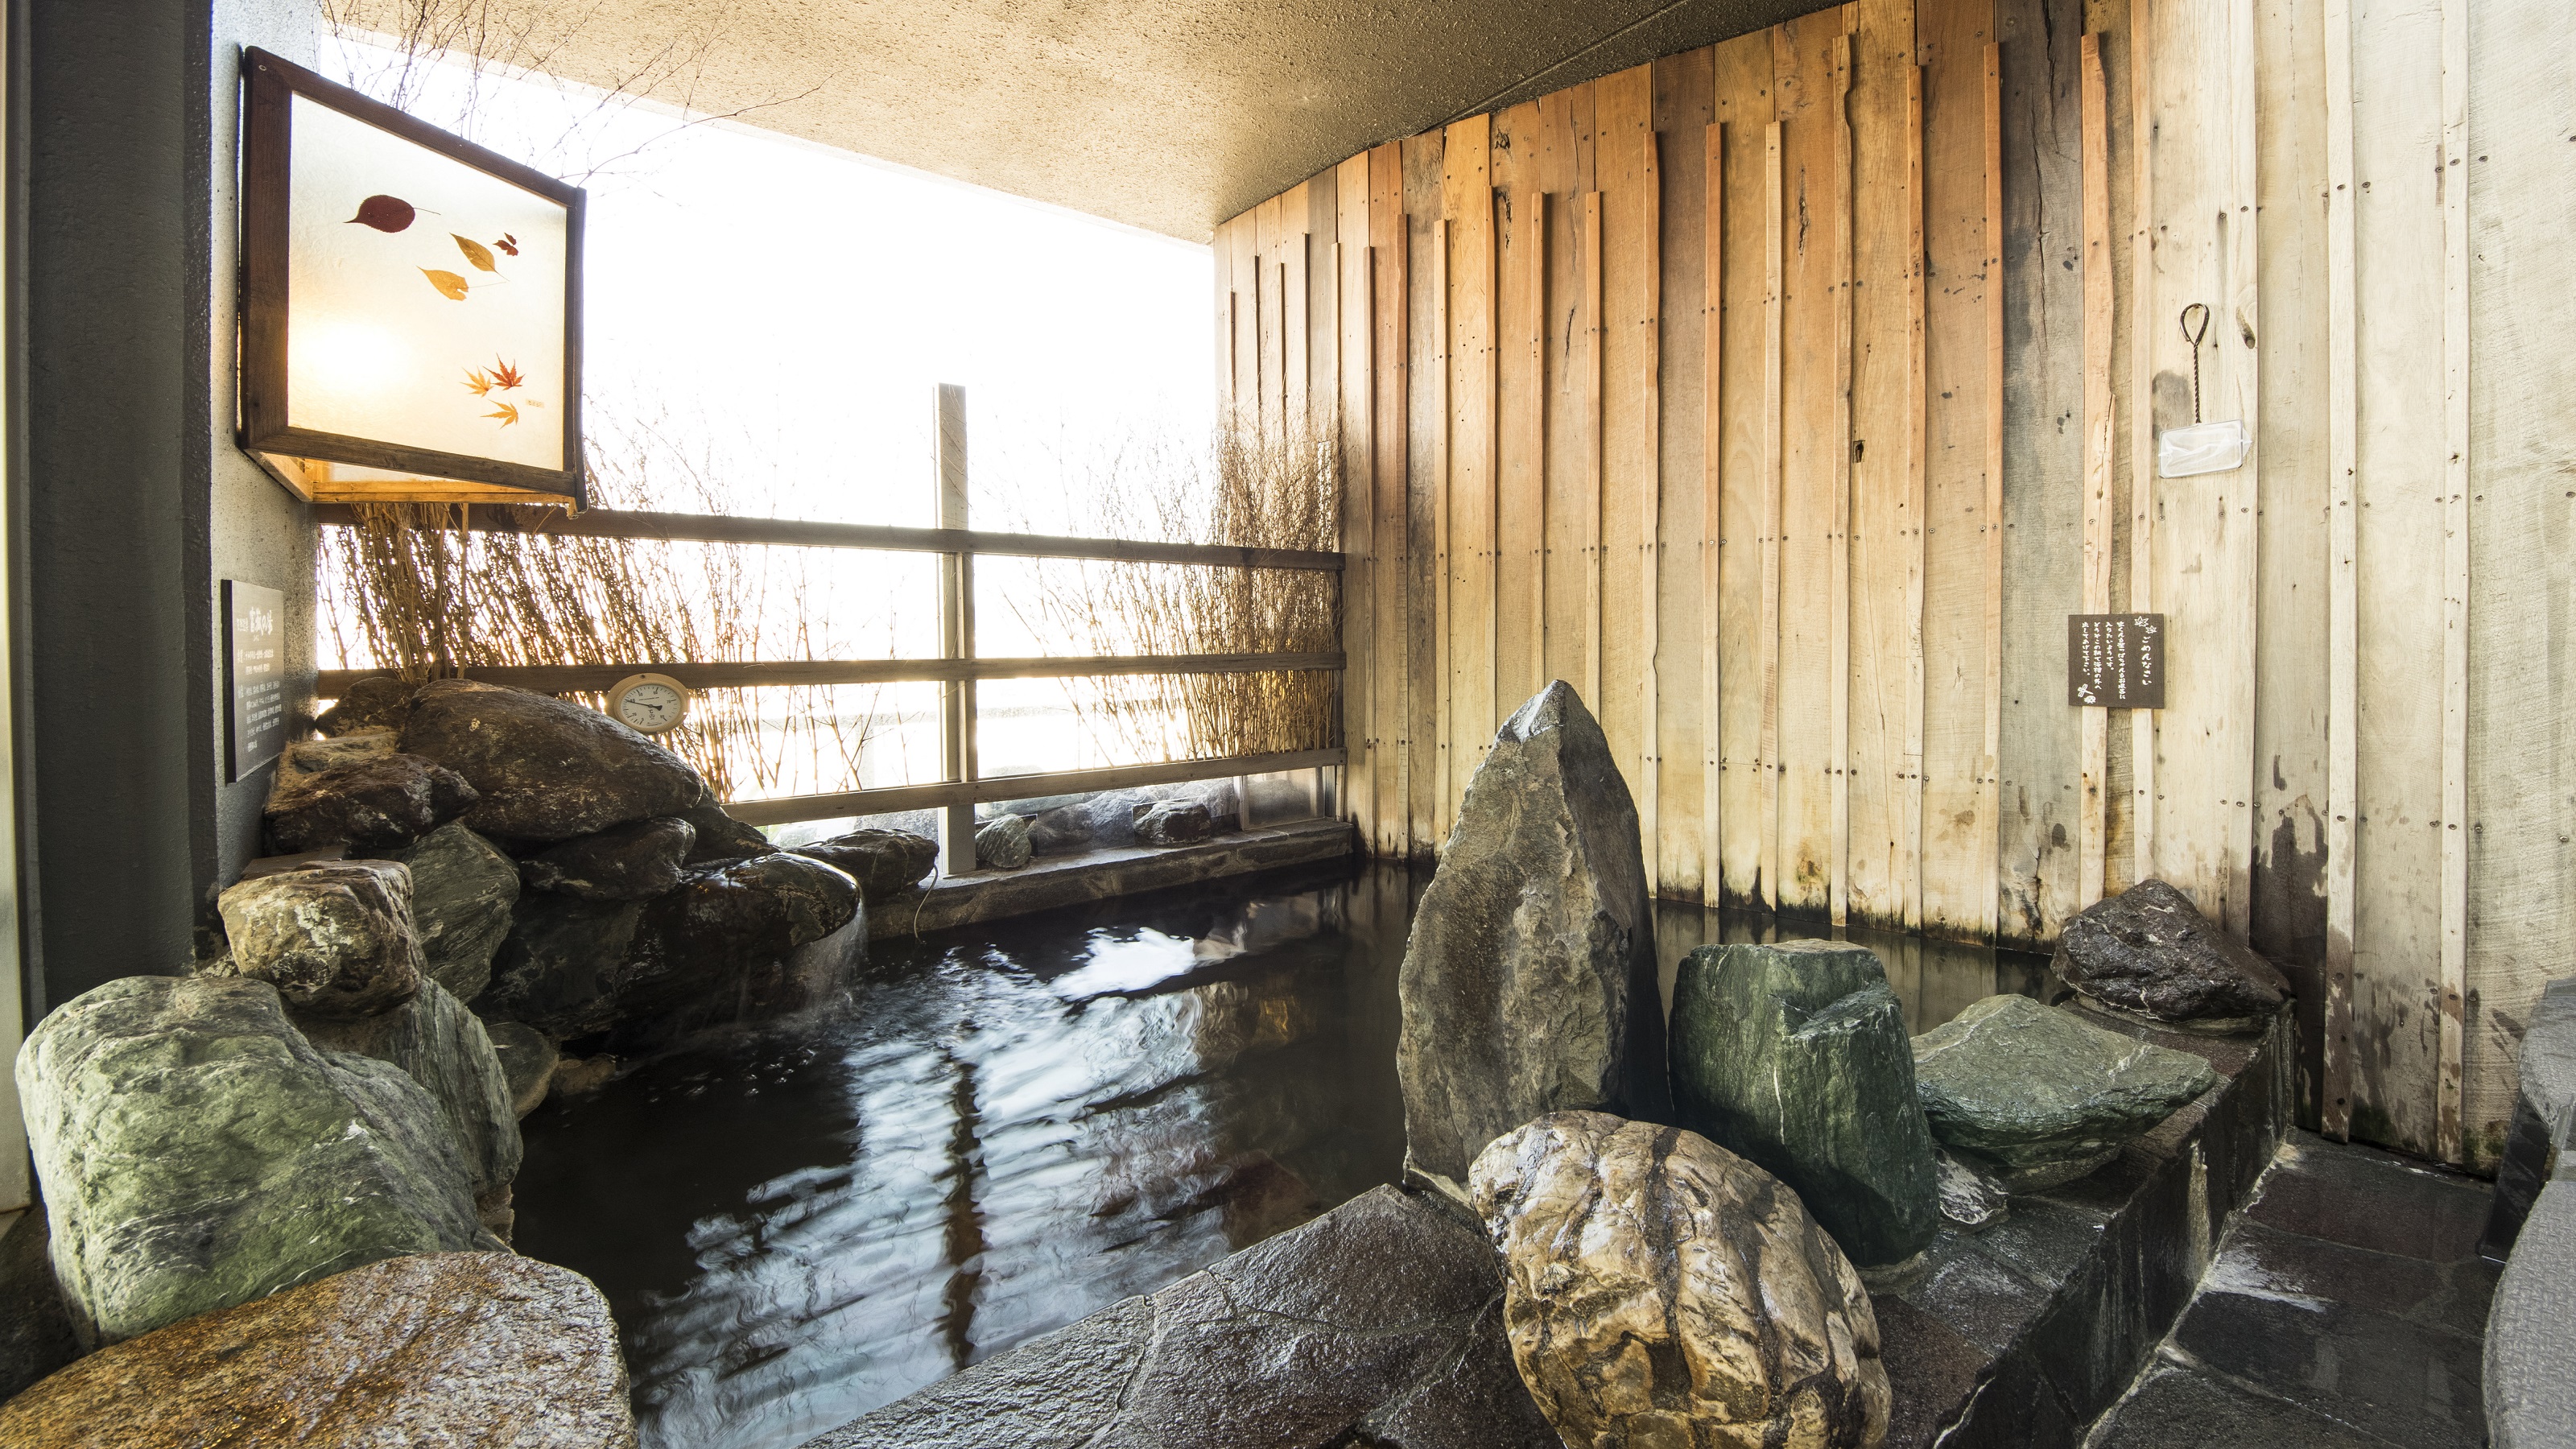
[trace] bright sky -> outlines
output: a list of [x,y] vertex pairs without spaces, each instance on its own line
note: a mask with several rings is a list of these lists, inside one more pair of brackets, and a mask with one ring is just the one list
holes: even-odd
[[[931,419],[935,383],[962,383],[969,395],[970,464],[979,526],[1087,533],[1076,480],[1102,447],[1139,436],[1204,441],[1214,421],[1211,250],[728,122],[682,126],[674,112],[642,104],[601,113],[595,91],[484,76],[470,131],[477,141],[550,172],[574,173],[619,157],[589,181],[585,362],[593,448],[613,453],[622,422],[658,423],[681,455],[706,458],[731,512],[892,524],[932,522]],[[441,67],[411,110],[435,124],[455,125],[469,81],[462,68]],[[325,59],[325,73],[366,83],[388,57],[358,48]]]

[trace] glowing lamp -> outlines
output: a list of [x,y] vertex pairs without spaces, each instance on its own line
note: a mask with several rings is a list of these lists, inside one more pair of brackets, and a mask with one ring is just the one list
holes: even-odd
[[241,445],[285,486],[310,502],[581,502],[579,316],[584,192],[254,48],[243,55],[248,94],[242,196]]

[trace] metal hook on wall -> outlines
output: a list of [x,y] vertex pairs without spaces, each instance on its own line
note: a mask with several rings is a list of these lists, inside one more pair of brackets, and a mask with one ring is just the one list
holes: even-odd
[[2206,336],[2210,319],[2210,309],[2205,304],[2193,303],[2182,309],[2179,320],[2183,335],[2192,348],[2192,377],[2195,426],[2202,422],[2201,373],[2201,345]]

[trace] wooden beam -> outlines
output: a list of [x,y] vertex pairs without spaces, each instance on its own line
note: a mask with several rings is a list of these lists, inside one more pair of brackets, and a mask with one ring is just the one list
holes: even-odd
[[1704,200],[1702,276],[1703,294],[1703,463],[1700,567],[1702,680],[1701,701],[1702,796],[1701,800],[1702,904],[1715,909],[1723,898],[1723,858],[1724,736],[1721,724],[1722,547],[1724,536],[1724,511],[1725,211],[1726,126],[1721,120],[1703,128]]
[[1843,31],[1834,37],[1830,48],[1833,97],[1829,114],[1833,134],[1832,215],[1834,229],[1832,313],[1834,373],[1831,431],[1824,442],[1830,453],[1833,498],[1827,522],[1829,715],[1829,917],[1836,926],[1847,923],[1851,843],[1851,530],[1853,517],[1854,239],[1856,217],[1854,135],[1850,119],[1852,40],[1849,28],[1854,5],[1844,6]]
[[[931,528],[914,528],[646,511],[588,510],[575,515],[548,510],[531,518],[527,509],[469,508],[461,526],[475,532],[679,542],[702,542],[1083,559],[1340,572],[1348,564],[1342,552],[1238,547]],[[358,527],[359,517],[351,504],[324,504],[313,507],[315,522],[327,526]]]
[[1997,829],[1982,860],[1984,878],[1985,938],[1994,942],[2001,933],[2001,892],[2000,869],[2002,676],[2006,363],[2002,112],[2002,60],[1999,42],[1984,46],[1986,343],[1985,491],[1984,512],[1985,560],[1984,680],[1985,722],[1982,775],[1983,815]]
[[1596,189],[1583,194],[1578,220],[1578,259],[1586,308],[1588,353],[1581,368],[1580,424],[1586,435],[1584,526],[1586,661],[1585,702],[1598,712],[1603,689],[1603,600],[1602,517],[1604,484],[1603,397],[1604,326],[1603,321],[1602,194]]
[[[2153,391],[2159,309],[2145,304],[2151,296],[2155,247],[2153,189],[2154,94],[2149,6],[2141,0],[2130,11],[2129,89],[2132,106],[2132,150],[2131,485],[2129,609],[2156,613],[2154,586],[2155,413]],[[2130,711],[2132,880],[2155,877],[2157,715],[2152,709]]]
[[1661,436],[1661,315],[1662,301],[1660,141],[1649,120],[1639,135],[1641,180],[1638,198],[1643,293],[1638,316],[1640,351],[1635,384],[1641,412],[1639,427],[1644,439],[1639,480],[1640,620],[1639,732],[1640,832],[1649,891],[1659,891],[1665,879],[1661,827],[1662,776],[1659,675],[1662,499]]
[[2470,664],[2470,526],[2471,378],[2468,132],[2469,0],[2442,0],[2442,108],[2439,158],[2444,244],[2443,362],[2444,508],[2443,584],[2441,933],[2436,1141],[2436,1157],[2451,1164],[2463,1161],[2462,1104],[2468,917],[2467,795]]
[[[634,673],[648,672],[672,676],[692,690],[932,681],[955,682],[996,679],[1065,678],[1117,675],[1205,675],[1343,669],[1347,658],[1340,652],[1300,653],[863,660],[691,662],[669,661],[582,665],[499,665],[463,668],[462,675],[476,681],[549,694],[604,691]],[[321,698],[337,698],[360,679],[388,676],[386,669],[319,670],[315,689]]]
[[1924,927],[1923,848],[1927,691],[1925,623],[1927,604],[1930,433],[1928,364],[1929,336],[1925,67],[1909,58],[1906,68],[1907,227],[1908,247],[1905,260],[1908,330],[1905,520],[1913,535],[1903,552],[1907,572],[1902,612],[1906,628],[1906,729],[1898,810],[1899,885],[1903,898],[1902,926],[1912,932]]
[[831,794],[726,803],[725,812],[748,825],[763,826],[808,820],[855,817],[1065,794],[1103,791],[1339,765],[1347,759],[1344,749],[1335,749],[989,778],[972,781],[881,788]]
[[1454,642],[1451,638],[1454,614],[1453,442],[1455,429],[1452,380],[1451,221],[1445,216],[1433,221],[1430,339],[1433,374],[1433,417],[1438,420],[1432,444],[1433,590],[1435,752],[1432,825],[1435,850],[1445,847],[1454,815],[1457,769],[1453,744],[1457,686]]
[[[2084,436],[2082,613],[2107,613],[2110,609],[2113,548],[2113,435],[2112,357],[2114,318],[2114,283],[2111,248],[2108,92],[2098,35],[2081,36],[2083,311],[2082,319]],[[2102,899],[2105,884],[2107,831],[2108,707],[2081,707],[2079,907],[2088,907]]]
[[1765,129],[1765,233],[1763,459],[1758,486],[1761,492],[1762,613],[1757,635],[1762,699],[1760,750],[1755,765],[1763,780],[1759,818],[1762,833],[1761,905],[1775,913],[1783,897],[1779,879],[1782,865],[1780,698],[1782,583],[1781,536],[1785,457],[1784,317],[1785,221],[1784,145],[1781,122],[1772,120]]
[[1547,365],[1549,317],[1548,278],[1549,194],[1533,189],[1526,200],[1530,215],[1523,225],[1527,243],[1528,331],[1526,338],[1533,399],[1526,412],[1524,446],[1528,449],[1531,497],[1526,500],[1534,532],[1528,587],[1530,591],[1529,670],[1530,693],[1534,694],[1551,682],[1547,664],[1548,647],[1547,445],[1548,387]]

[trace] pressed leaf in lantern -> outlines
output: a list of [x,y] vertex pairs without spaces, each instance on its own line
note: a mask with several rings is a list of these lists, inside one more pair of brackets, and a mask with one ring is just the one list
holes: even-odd
[[519,255],[519,248],[516,242],[515,234],[506,234],[494,243],[501,251],[514,257]]
[[501,420],[501,425],[505,427],[516,424],[519,420],[518,409],[509,402],[497,403],[496,411],[482,415],[488,418],[496,418]]
[[524,384],[525,377],[514,365],[500,360],[496,357],[495,367],[490,370],[489,377],[492,386],[505,390],[517,388]]
[[466,380],[463,384],[471,394],[477,397],[484,397],[493,385],[492,379],[479,369],[468,369],[466,375]]
[[448,271],[421,268],[422,273],[436,290],[451,300],[463,300],[468,296],[469,284],[462,276]]
[[497,272],[496,262],[490,250],[480,243],[459,234],[450,234],[470,264],[482,271]]
[[357,213],[347,224],[363,224],[386,233],[398,233],[408,228],[416,218],[415,208],[404,200],[388,195],[378,194],[366,198],[360,203]]

